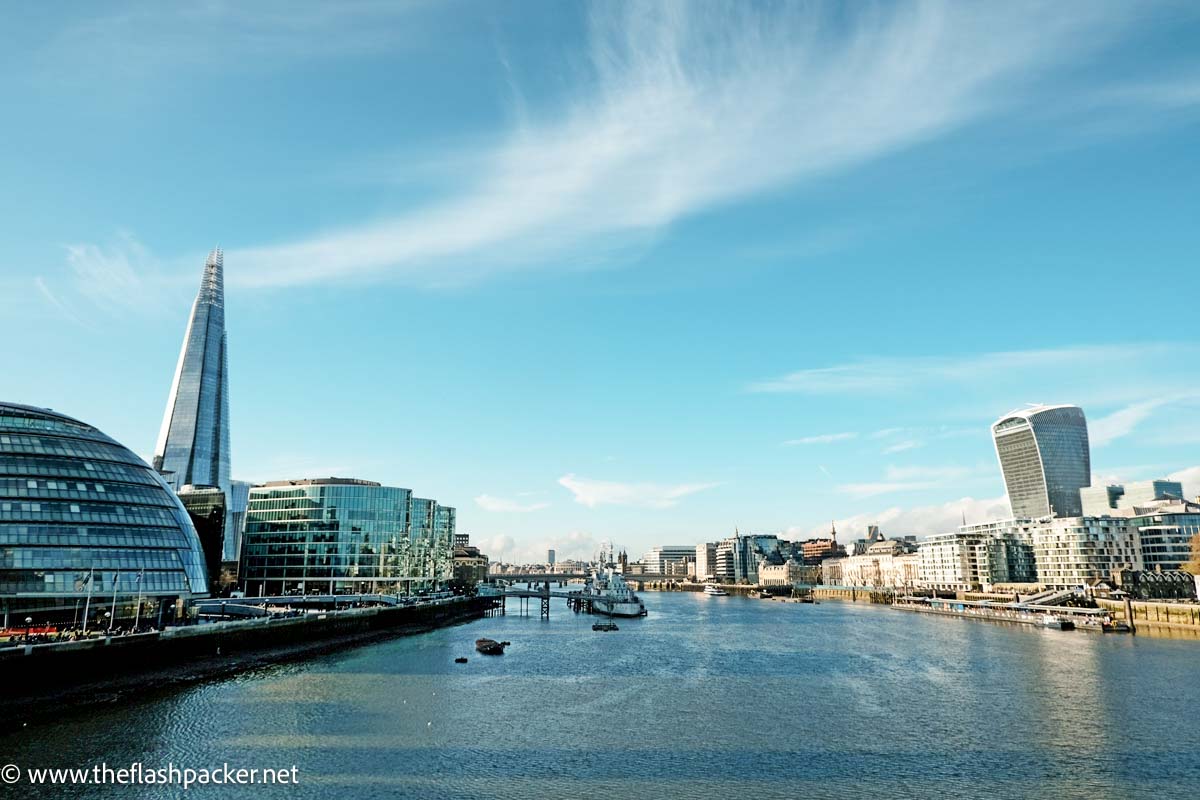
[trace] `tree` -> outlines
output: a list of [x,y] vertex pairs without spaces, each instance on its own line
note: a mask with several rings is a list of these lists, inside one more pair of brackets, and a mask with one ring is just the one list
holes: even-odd
[[1200,532],[1192,537],[1190,545],[1190,559],[1182,565],[1182,569],[1194,575],[1200,575]]

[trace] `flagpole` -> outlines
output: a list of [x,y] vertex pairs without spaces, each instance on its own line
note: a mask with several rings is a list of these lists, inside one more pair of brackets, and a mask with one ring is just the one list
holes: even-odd
[[112,632],[111,631],[116,619],[115,615],[117,596],[117,591],[119,580],[119,571],[118,569],[114,576],[112,606],[108,628],[108,632]]
[[94,580],[94,567],[89,569],[88,586],[88,592],[84,611],[83,632],[86,636],[87,630],[88,620],[92,591]]
[[140,613],[142,602],[142,598],[143,588],[141,582],[144,575],[144,567],[139,573],[137,578],[138,588],[138,594],[137,607],[135,617],[134,632],[137,632],[140,619]]

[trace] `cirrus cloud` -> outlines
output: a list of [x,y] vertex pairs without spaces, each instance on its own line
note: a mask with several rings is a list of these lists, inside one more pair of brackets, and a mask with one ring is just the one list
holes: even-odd
[[605,505],[612,505],[654,508],[668,508],[676,505],[683,497],[719,486],[716,482],[675,484],[633,483],[596,480],[568,474],[559,479],[558,483],[570,491],[577,503],[593,508]]
[[475,504],[486,511],[508,513],[527,513],[537,511],[549,507],[549,502],[522,503],[518,501],[482,493],[474,498]]

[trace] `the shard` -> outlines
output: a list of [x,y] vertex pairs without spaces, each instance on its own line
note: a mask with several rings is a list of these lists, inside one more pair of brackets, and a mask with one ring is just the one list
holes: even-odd
[[[219,247],[210,253],[205,264],[200,289],[191,311],[154,455],[154,466],[177,491],[185,486],[210,486],[219,488],[230,498],[230,447],[227,351],[224,313],[223,256]],[[232,561],[238,554],[229,552],[235,540],[227,519],[224,558]]]

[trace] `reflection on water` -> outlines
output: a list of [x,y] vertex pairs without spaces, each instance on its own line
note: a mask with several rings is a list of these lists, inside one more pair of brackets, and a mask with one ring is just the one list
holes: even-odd
[[[300,787],[192,787],[188,797],[248,797],[265,792],[291,797],[559,798],[600,792],[632,797],[1049,797],[1187,797],[1200,779],[1200,738],[1193,711],[1200,706],[1200,645],[1190,642],[1047,630],[897,612],[881,607],[828,602],[813,606],[686,594],[645,594],[650,617],[622,622],[617,633],[592,633],[590,619],[554,605],[550,622],[515,616],[496,618],[80,714],[0,739],[5,762],[31,766],[82,766],[100,762],[190,766],[299,767]],[[471,642],[482,635],[514,643],[502,658],[477,656]],[[151,796],[112,786],[89,790],[86,796]],[[23,789],[22,797],[59,797],[60,791]]]

